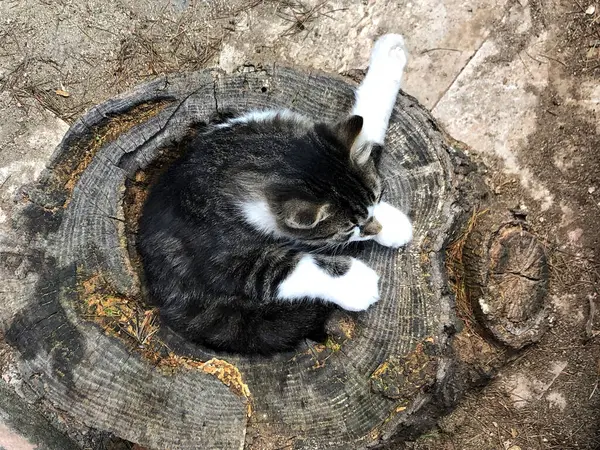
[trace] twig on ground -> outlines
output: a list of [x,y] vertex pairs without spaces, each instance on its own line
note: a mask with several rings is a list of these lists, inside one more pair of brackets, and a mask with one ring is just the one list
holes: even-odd
[[557,62],[563,66],[564,68],[568,67],[567,64],[562,61],[552,57],[548,56],[544,54],[539,54],[537,55],[545,58],[549,60],[551,60]]
[[592,391],[588,399],[589,400],[591,400],[598,387],[599,381],[596,381],[596,382]]
[[589,306],[589,310],[588,319],[585,326],[585,335],[587,340],[592,339],[596,334],[593,330],[593,326],[595,315],[597,310],[595,302],[596,294],[592,294],[588,296]]
[[424,54],[436,51],[449,51],[462,53],[462,50],[458,49],[441,47],[439,47],[435,48],[425,49],[419,53]]

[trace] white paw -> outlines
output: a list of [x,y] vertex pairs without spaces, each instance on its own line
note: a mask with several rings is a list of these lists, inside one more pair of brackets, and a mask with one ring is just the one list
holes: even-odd
[[344,275],[333,279],[330,294],[330,300],[342,308],[349,311],[360,311],[365,310],[371,305],[379,300],[379,292],[378,285],[379,277],[376,272],[361,261],[353,258],[350,268]]
[[374,217],[379,221],[382,226],[381,232],[376,235],[374,240],[380,244],[387,247],[396,248],[406,244],[412,240],[413,234],[413,229],[409,219],[404,213],[386,202],[380,202],[374,209]]
[[349,269],[341,276],[334,276],[323,270],[311,255],[304,255],[294,269],[278,287],[277,297],[282,300],[311,299],[322,299],[332,302],[349,311],[359,311],[364,310],[379,299],[378,283],[379,277],[375,271],[359,260],[352,258]]
[[371,54],[370,68],[387,72],[391,76],[401,79],[408,57],[403,37],[398,34],[387,34],[382,36],[376,41]]

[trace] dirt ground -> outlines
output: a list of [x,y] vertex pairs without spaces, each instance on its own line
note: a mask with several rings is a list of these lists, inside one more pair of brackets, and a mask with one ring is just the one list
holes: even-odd
[[[86,109],[158,74],[218,65],[229,72],[242,65],[292,64],[343,74],[356,74],[367,67],[370,47],[376,36],[390,31],[404,34],[411,54],[404,89],[428,107],[450,135],[466,144],[472,157],[487,164],[486,180],[498,201],[508,208],[526,209],[531,226],[545,242],[552,266],[550,330],[539,343],[530,347],[504,368],[488,386],[472,393],[431,432],[405,447],[415,449],[501,449],[599,449],[600,441],[600,318],[593,313],[600,305],[600,69],[600,3],[587,0],[474,0],[468,3],[457,0],[339,0],[138,1],[0,0],[0,252],[11,251],[9,224],[15,191],[37,177],[68,127]],[[0,341],[0,373],[5,381],[18,385],[18,374],[9,348]]]

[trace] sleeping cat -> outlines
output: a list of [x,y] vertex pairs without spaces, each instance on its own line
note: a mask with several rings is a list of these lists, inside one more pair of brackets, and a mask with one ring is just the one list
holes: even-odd
[[356,101],[351,115],[334,124],[316,123],[289,110],[253,111],[216,126],[190,141],[187,153],[167,170],[152,189],[144,206],[139,229],[138,242],[151,302],[159,306],[163,321],[187,339],[221,351],[268,354],[293,349],[305,338],[324,339],[324,326],[330,312],[337,306],[349,311],[364,311],[379,298],[377,273],[359,260],[342,253],[347,243],[372,239],[382,245],[397,248],[412,240],[412,227],[406,215],[382,200],[383,186],[378,168],[387,127],[400,85],[406,58],[402,36],[392,34],[381,37],[374,46],[368,73],[356,93]]

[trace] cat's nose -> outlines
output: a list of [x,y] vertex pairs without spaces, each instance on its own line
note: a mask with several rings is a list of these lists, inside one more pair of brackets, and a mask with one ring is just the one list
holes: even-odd
[[371,218],[370,220],[360,227],[361,236],[370,236],[377,235],[382,229],[382,225],[375,218]]

